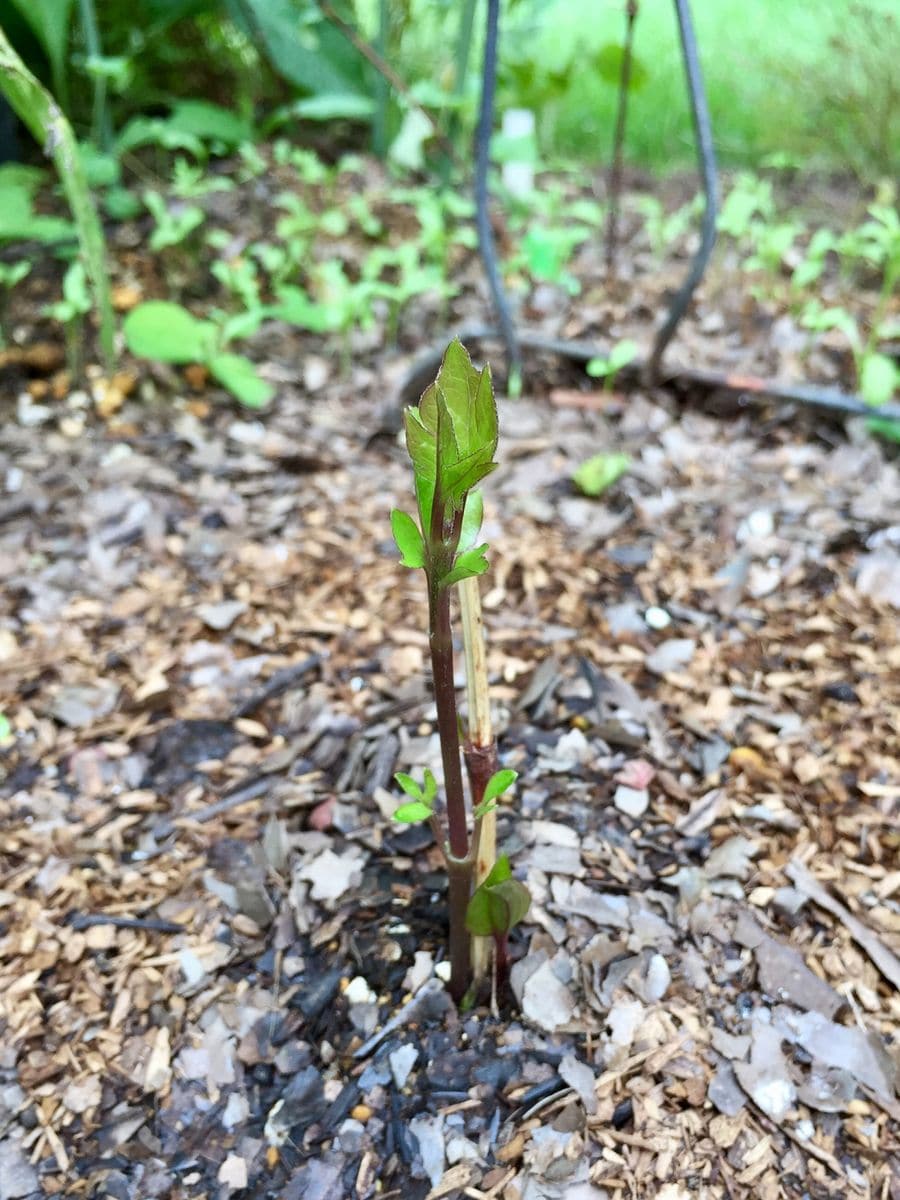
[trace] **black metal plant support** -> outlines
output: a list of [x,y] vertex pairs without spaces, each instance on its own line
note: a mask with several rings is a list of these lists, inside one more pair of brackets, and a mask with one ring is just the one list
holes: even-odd
[[503,287],[488,210],[488,175],[496,80],[499,15],[499,0],[487,0],[487,16],[480,109],[475,141],[475,187],[476,221],[481,258],[490,289],[492,301],[505,346],[510,390],[517,389],[521,373],[521,357],[510,307]]
[[627,117],[628,98],[630,93],[633,50],[634,27],[638,11],[638,0],[627,0],[626,13],[626,33],[621,65],[619,90],[609,188],[609,203],[606,233],[606,262],[607,272],[611,277],[615,273],[618,238],[618,221],[621,201],[624,139]]
[[[512,379],[520,370],[522,348],[583,363],[608,356],[610,347],[601,344],[555,338],[528,328],[516,331],[500,277],[489,219],[487,180],[496,75],[499,14],[499,0],[488,0],[487,22],[480,115],[476,135],[475,200],[481,257],[490,287],[499,329],[478,325],[464,325],[454,332],[464,342],[503,338]],[[661,358],[688,307],[708,263],[715,242],[718,207],[718,180],[710,117],[701,72],[689,0],[674,0],[690,99],[705,200],[700,246],[659,330],[648,359],[633,362],[621,372],[622,376],[656,383],[659,376]],[[861,397],[833,388],[743,374],[733,374],[693,368],[679,368],[670,372],[670,378],[693,387],[739,395],[741,402],[782,400],[837,416],[877,416],[887,420],[900,421],[900,404],[890,403],[873,410]],[[444,336],[415,360],[398,387],[398,400],[412,404],[438,368],[448,339]]]
[[700,247],[695,255],[683,284],[674,298],[664,322],[658,331],[645,369],[645,379],[652,384],[658,380],[662,356],[689,305],[694,292],[704,273],[715,243],[718,206],[718,178],[710,117],[698,54],[695,34],[688,0],[674,0],[677,14],[683,58],[690,97],[699,163],[705,198]]

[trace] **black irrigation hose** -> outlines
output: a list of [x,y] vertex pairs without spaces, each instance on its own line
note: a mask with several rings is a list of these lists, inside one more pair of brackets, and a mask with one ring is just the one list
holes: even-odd
[[[873,408],[856,395],[845,393],[837,389],[737,373],[726,373],[687,367],[677,367],[669,371],[667,381],[693,385],[712,391],[724,391],[737,395],[747,401],[781,400],[806,406],[841,417],[863,416],[900,422],[900,404],[892,403]],[[541,353],[549,353],[581,364],[595,358],[607,358],[612,347],[581,340],[558,339],[533,330],[519,329],[519,345],[526,349]],[[442,339],[416,358],[403,379],[397,393],[398,406],[416,402],[419,395],[433,378],[443,356],[446,340]],[[452,333],[464,343],[503,339],[498,329],[481,325],[464,325]],[[646,378],[647,363],[635,360],[622,370],[618,379]]]
[[688,0],[675,0],[685,69],[697,142],[698,159],[704,187],[705,201],[700,246],[692,262],[685,280],[671,305],[665,321],[658,331],[645,369],[647,382],[655,383],[659,377],[662,356],[688,307],[693,294],[703,275],[715,243],[718,202],[718,184],[715,154],[709,110],[704,87],[691,14]]
[[507,368],[511,387],[515,388],[521,375],[521,358],[513,320],[498,266],[495,245],[488,212],[488,177],[490,142],[493,124],[499,17],[499,0],[487,0],[487,22],[482,74],[482,88],[479,117],[475,142],[475,185],[476,221],[480,254],[490,290],[494,309],[501,331],[506,350]]

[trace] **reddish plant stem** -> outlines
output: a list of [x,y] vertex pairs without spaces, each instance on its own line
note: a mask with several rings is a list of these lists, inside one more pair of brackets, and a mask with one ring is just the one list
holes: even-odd
[[447,813],[448,841],[451,855],[457,859],[465,859],[468,854],[468,837],[453,670],[453,656],[450,617],[450,597],[448,588],[441,588],[430,591],[430,645],[433,682],[437,713],[437,722],[444,772]]
[[498,933],[494,935],[495,953],[495,981],[497,993],[502,997],[509,982],[510,967],[508,933]]
[[467,861],[459,862],[451,858],[448,863],[449,952],[451,968],[449,987],[450,994],[457,1003],[461,1002],[468,989],[471,970],[471,940],[465,921],[471,893],[472,865]]
[[614,146],[609,191],[609,206],[607,228],[606,265],[610,276],[615,272],[618,234],[618,221],[622,186],[623,150],[632,64],[634,25],[638,9],[637,0],[628,0],[626,8],[626,35],[621,65],[618,102],[614,139]]
[[453,657],[449,589],[433,585],[429,590],[431,663],[445,783],[448,841],[448,857],[449,946],[451,967],[450,993],[459,1002],[467,990],[470,971],[470,939],[466,924],[466,914],[471,892],[472,863],[469,857],[469,844],[453,672]]

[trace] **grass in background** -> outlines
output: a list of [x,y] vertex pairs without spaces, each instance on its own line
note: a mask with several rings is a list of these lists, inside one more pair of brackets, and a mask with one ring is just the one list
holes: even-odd
[[[752,0],[699,0],[692,7],[718,152],[724,165],[757,165],[769,155],[781,153],[863,173],[888,173],[900,166],[900,100],[896,72],[900,56],[900,29],[890,0]],[[605,158],[609,152],[616,105],[615,88],[578,63],[591,58],[606,43],[622,42],[625,5],[619,0],[557,0],[540,14],[542,59],[558,69],[568,65],[569,84],[552,126],[552,152],[584,158]],[[673,0],[641,0],[635,32],[635,53],[647,72],[646,83],[631,96],[626,148],[631,161],[659,170],[694,162],[695,151]]]
[[[867,179],[900,175],[900,20],[893,0],[695,0],[692,8],[719,156],[723,165],[757,167],[773,154],[799,165],[853,171]],[[522,0],[502,6],[499,107],[520,106],[536,108],[542,157],[599,163],[608,161],[615,118],[616,86],[602,77],[596,61],[603,47],[622,44],[625,24],[625,0]],[[659,171],[693,165],[695,150],[673,0],[641,0],[635,31],[635,53],[647,79],[630,97],[626,149],[627,161]],[[445,0],[412,0],[400,45],[400,63],[413,80],[428,62],[432,79],[452,78],[452,53],[458,20]],[[473,111],[479,89],[480,44],[474,54],[466,93]],[[361,13],[373,8],[373,0],[356,0]]]

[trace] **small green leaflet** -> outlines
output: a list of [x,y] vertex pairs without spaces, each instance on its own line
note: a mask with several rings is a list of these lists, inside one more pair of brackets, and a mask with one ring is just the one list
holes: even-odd
[[4,741],[9,738],[12,732],[12,727],[8,717],[2,712],[0,712],[0,742]]
[[275,393],[273,386],[261,377],[252,361],[244,356],[233,353],[222,353],[212,356],[208,361],[208,366],[211,373],[245,407],[256,409],[264,408],[269,404]]
[[432,814],[432,809],[422,801],[413,801],[399,807],[393,814],[393,819],[402,823],[416,823],[428,820]]
[[595,358],[588,361],[585,372],[590,376],[603,378],[615,374],[635,359],[639,349],[636,343],[630,339],[626,339],[614,346],[607,359]]
[[466,926],[471,933],[477,936],[496,936],[506,934],[525,917],[530,906],[530,896],[526,887],[513,878],[508,857],[504,855],[499,858],[485,880],[475,891],[469,903],[466,918]]
[[393,818],[402,823],[415,823],[427,820],[432,816],[434,802],[437,792],[437,784],[433,774],[429,769],[425,767],[424,776],[424,787],[420,786],[410,775],[400,772],[396,773],[394,778],[406,795],[412,797],[412,802],[400,806],[393,814]]
[[394,777],[397,783],[406,794],[418,800],[422,800],[432,805],[437,793],[437,784],[434,776],[430,769],[424,768],[424,788],[417,783],[410,775],[398,771]]
[[399,771],[394,777],[396,781],[404,793],[416,799],[421,799],[423,794],[422,789],[419,784],[408,775]]
[[587,496],[596,497],[609,488],[630,468],[631,460],[628,455],[621,453],[602,453],[592,457],[578,467],[572,475],[573,482]]
[[425,559],[425,549],[422,535],[413,518],[408,514],[397,508],[391,511],[391,523],[394,539],[400,553],[402,565],[411,568],[423,567]]
[[466,578],[482,574],[490,567],[484,554],[488,547],[486,543],[458,555],[450,572],[442,578],[440,582],[443,588],[457,583]]
[[518,773],[511,769],[501,769],[493,774],[487,784],[481,801],[475,810],[475,817],[480,818],[497,807],[496,801],[503,793],[509,789],[518,777]]

